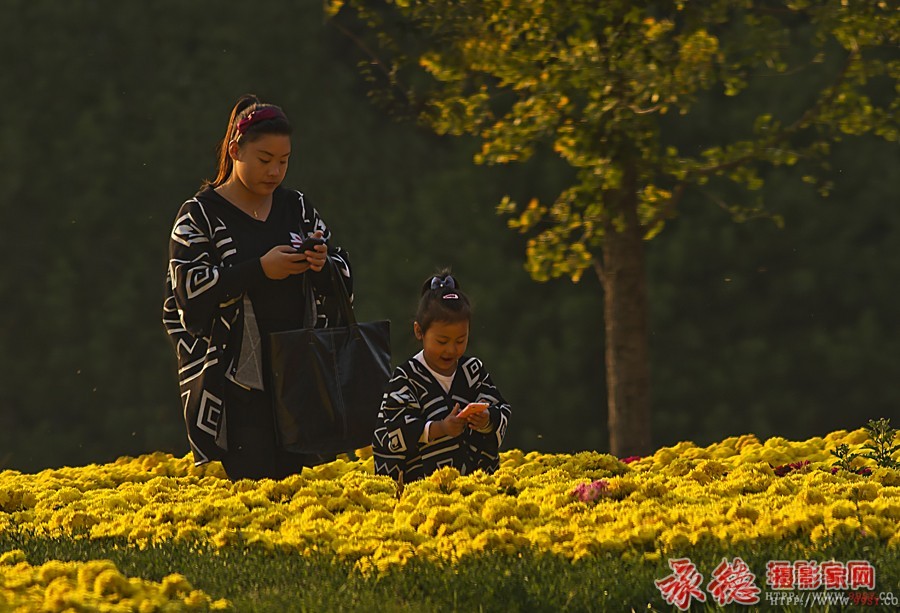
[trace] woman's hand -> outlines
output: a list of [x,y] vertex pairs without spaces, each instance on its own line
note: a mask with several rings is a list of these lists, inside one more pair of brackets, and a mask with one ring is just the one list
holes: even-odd
[[[275,280],[282,280],[292,275],[301,274],[311,269],[315,272],[320,272],[324,267],[327,260],[327,245],[315,245],[311,250],[300,252],[290,246],[282,245],[274,247],[260,259],[265,275],[269,278]],[[322,238],[323,234],[320,230],[312,235],[318,238]]]
[[[324,244],[320,245],[315,245],[312,250],[305,251],[306,259],[309,265],[309,268],[315,272],[320,272],[325,266],[327,258],[327,245]],[[323,233],[320,231],[316,231],[312,236],[319,238],[323,238]]]
[[291,247],[286,245],[280,245],[273,248],[259,259],[265,274],[269,279],[280,280],[287,278],[289,276],[303,273],[312,267],[305,253],[299,253]]

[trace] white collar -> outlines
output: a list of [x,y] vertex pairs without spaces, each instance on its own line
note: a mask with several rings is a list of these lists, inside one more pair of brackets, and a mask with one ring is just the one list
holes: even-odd
[[431,368],[427,363],[424,357],[424,350],[421,350],[413,357],[419,362],[433,375],[440,385],[444,388],[445,392],[449,393],[450,388],[455,377],[456,372],[455,369],[452,375],[442,375]]

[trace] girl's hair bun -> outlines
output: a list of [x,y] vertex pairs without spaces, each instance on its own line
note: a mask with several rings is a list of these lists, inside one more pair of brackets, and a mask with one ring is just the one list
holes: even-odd
[[449,269],[443,269],[438,273],[429,277],[422,285],[420,302],[416,314],[416,321],[424,333],[434,321],[467,321],[471,319],[471,306],[467,297],[461,290],[459,282],[451,273]]

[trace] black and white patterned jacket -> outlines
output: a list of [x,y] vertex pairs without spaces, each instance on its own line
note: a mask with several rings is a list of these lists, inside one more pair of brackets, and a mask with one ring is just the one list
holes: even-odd
[[[479,469],[490,473],[499,469],[499,449],[505,437],[512,410],[499,391],[480,359],[463,356],[459,361],[450,390],[446,392],[429,370],[415,356],[395,369],[385,391],[373,438],[373,454],[376,474],[388,475],[405,483],[425,477],[441,467],[452,466],[465,475]],[[463,407],[471,402],[484,402],[489,403],[490,427],[488,432],[482,433],[466,428],[461,435],[454,437],[447,436],[428,442],[422,441],[426,422],[441,420],[449,414],[456,403]]]
[[[217,205],[209,187],[204,189],[180,206],[169,239],[169,257],[162,321],[176,351],[180,392],[187,436],[196,465],[223,458],[227,446],[224,429],[226,408],[222,400],[226,377],[233,380],[240,365],[236,358],[240,356],[245,324],[245,296],[248,288],[262,271],[258,260],[238,262],[235,256],[239,248],[222,216],[216,214]],[[320,229],[328,241],[331,233],[315,208],[307,204],[302,193],[280,187],[272,195],[296,212],[296,226],[285,231],[301,237]],[[325,327],[335,318],[325,290],[313,283],[316,309],[316,327]],[[329,254],[352,296],[351,270],[347,254],[342,249],[329,246]]]

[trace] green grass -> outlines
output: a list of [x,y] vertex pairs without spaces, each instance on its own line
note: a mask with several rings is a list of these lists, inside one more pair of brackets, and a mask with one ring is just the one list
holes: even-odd
[[[0,552],[22,548],[29,562],[36,565],[53,559],[74,560],[111,559],[125,575],[156,581],[173,572],[184,574],[193,585],[215,598],[228,598],[239,612],[380,612],[502,612],[506,613],[656,611],[677,610],[664,602],[653,581],[670,574],[666,557],[659,561],[623,560],[617,556],[602,556],[574,563],[559,556],[534,552],[469,556],[456,564],[416,561],[378,577],[364,577],[348,562],[324,555],[308,556],[253,547],[238,547],[202,551],[184,544],[165,544],[141,550],[118,540],[45,539],[21,534],[0,534]],[[742,557],[756,574],[758,586],[766,593],[765,564],[769,559],[868,560],[877,570],[876,591],[892,591],[900,597],[900,560],[897,552],[876,541],[859,540],[829,546],[811,556],[785,543],[768,543],[722,549],[711,544],[677,554],[692,559],[707,584],[716,565],[724,558]],[[719,610],[709,597],[706,605],[697,604],[690,610]],[[835,610],[880,611],[892,608],[859,607]],[[734,604],[724,610],[750,612],[751,608]],[[753,610],[791,611],[788,607],[762,607]]]

